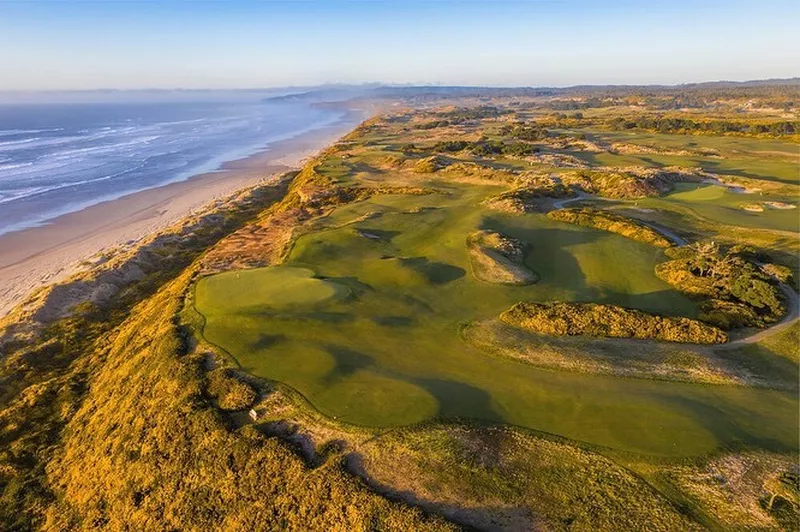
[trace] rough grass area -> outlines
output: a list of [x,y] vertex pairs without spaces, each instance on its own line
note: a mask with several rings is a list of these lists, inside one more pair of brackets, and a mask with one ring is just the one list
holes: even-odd
[[375,439],[362,448],[359,467],[365,471],[371,484],[395,493],[414,493],[414,501],[443,514],[466,520],[483,530],[647,530],[655,521],[666,530],[701,530],[700,526],[687,517],[649,485],[608,459],[566,444],[547,440],[512,429],[446,425],[426,426],[391,432]]
[[539,279],[538,275],[525,266],[524,260],[528,251],[526,244],[492,231],[478,231],[467,236],[467,246],[469,253],[471,271],[478,280],[489,283],[513,285],[526,285],[534,283]]
[[561,209],[548,212],[548,218],[555,220],[587,227],[591,227],[615,233],[637,241],[663,248],[670,247],[673,243],[653,229],[637,221],[612,212],[588,208],[578,208],[574,209]]
[[659,484],[667,483],[685,494],[687,504],[704,520],[716,528],[728,530],[795,530],[800,519],[798,508],[800,501],[800,468],[795,456],[750,452],[746,453],[733,453],[715,457],[700,465],[672,466],[664,467],[655,481]]
[[643,347],[638,340],[626,341],[584,337],[557,337],[537,333],[506,324],[499,320],[488,320],[469,324],[461,333],[470,344],[495,355],[525,362],[539,367],[587,373],[714,384],[758,384],[777,387],[779,383],[767,378],[762,382],[749,370],[729,360],[723,360],[702,349],[652,342]]
[[182,356],[186,350],[173,318],[180,308],[181,292],[190,278],[186,274],[142,305],[123,323],[105,351],[94,354],[103,359],[85,399],[66,428],[60,451],[48,468],[48,480],[59,496],[45,512],[45,529],[95,528],[182,529],[345,529],[349,530],[450,528],[444,521],[424,517],[419,511],[389,501],[371,492],[333,460],[312,470],[284,442],[264,437],[249,426],[233,434],[205,400],[200,358]]
[[209,373],[207,390],[209,394],[217,400],[217,404],[221,410],[228,411],[239,411],[249,408],[255,401],[257,397],[256,391],[248,384],[230,374],[229,370],[225,368],[219,368]]
[[500,319],[506,323],[542,334],[557,336],[575,336],[579,335],[618,338],[629,338],[686,343],[705,344],[726,343],[727,335],[718,329],[698,321],[686,318],[666,317],[652,315],[638,310],[622,308],[618,306],[589,303],[571,303],[559,302],[542,304],[529,302],[520,302],[501,314]]

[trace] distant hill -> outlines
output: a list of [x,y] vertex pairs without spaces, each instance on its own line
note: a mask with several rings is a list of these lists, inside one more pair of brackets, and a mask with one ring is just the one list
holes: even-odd
[[307,88],[299,92],[269,97],[263,100],[268,102],[291,101],[338,101],[359,97],[367,97],[383,99],[420,100],[434,100],[448,98],[559,97],[618,97],[634,95],[648,95],[665,97],[691,94],[697,97],[701,92],[705,98],[745,98],[780,95],[800,98],[800,77],[783,79],[739,81],[722,81],[704,82],[675,85],[580,85],[565,87],[497,87],[475,86],[407,85],[342,85]]

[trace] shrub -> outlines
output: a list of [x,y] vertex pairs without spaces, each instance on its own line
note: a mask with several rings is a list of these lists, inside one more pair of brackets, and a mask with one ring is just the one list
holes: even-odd
[[776,264],[769,263],[762,266],[762,271],[768,275],[776,279],[781,282],[786,283],[790,283],[793,277],[793,273],[791,269],[785,266]]
[[760,279],[747,275],[743,275],[736,278],[730,285],[730,293],[739,300],[758,309],[769,310],[776,314],[782,312],[782,306],[773,287],[768,283]]
[[217,399],[220,409],[228,411],[235,411],[247,409],[253,404],[256,399],[256,392],[250,385],[230,375],[229,370],[222,368],[209,372],[208,381],[208,393]]
[[663,133],[698,133],[720,135],[730,134],[745,135],[766,135],[778,137],[794,135],[798,131],[797,122],[783,121],[778,121],[770,123],[756,123],[741,121],[719,120],[711,120],[701,121],[684,118],[677,118],[658,116],[645,115],[631,118],[616,117],[607,123],[614,130],[641,129]]
[[433,173],[447,165],[442,158],[435,156],[431,156],[417,161],[413,167],[413,172],[421,174],[429,173]]
[[499,140],[494,140],[482,139],[476,142],[458,141],[443,141],[436,143],[433,147],[433,151],[438,152],[458,152],[467,150],[473,155],[481,157],[488,157],[502,155],[506,155],[520,157],[529,156],[539,151],[537,147],[531,145],[525,142],[517,142],[505,143]]
[[450,121],[446,120],[434,120],[432,121],[426,122],[419,124],[414,127],[417,129],[424,130],[428,130],[437,128],[442,127],[446,127],[450,125]]
[[747,305],[739,303],[717,299],[710,299],[702,303],[701,308],[701,312],[699,318],[703,321],[716,326],[724,330],[728,330],[737,328],[763,325],[763,321],[753,309]]
[[672,243],[653,229],[631,219],[612,212],[588,208],[577,208],[575,209],[562,209],[549,212],[548,217],[554,220],[575,224],[581,226],[595,228],[619,234],[631,239],[664,248],[670,247]]
[[[734,248],[723,254],[714,243],[698,243],[674,254],[675,259],[658,265],[655,270],[657,276],[684,293],[709,297],[719,301],[705,303],[704,318],[716,324],[732,326],[762,326],[766,323],[774,321],[785,312],[779,291],[774,285],[775,281],[766,268],[760,268],[744,258],[753,254],[740,248]],[[778,268],[777,273],[784,275],[791,273]],[[741,309],[739,305],[745,305],[749,310]],[[722,301],[730,303],[722,306]]]
[[605,304],[556,302],[543,304],[531,302],[520,302],[501,314],[500,319],[506,323],[542,334],[554,336],[572,336],[579,335],[603,337],[644,339],[673,342],[707,344],[723,343],[727,341],[727,335],[719,329],[696,320],[680,317],[666,317],[650,314],[643,311]]
[[556,182],[549,182],[534,186],[522,187],[493,196],[487,199],[486,203],[490,208],[506,212],[518,213],[519,214],[534,212],[537,210],[537,201],[547,198],[556,198],[569,196],[573,193],[568,187]]
[[433,150],[437,152],[455,152],[462,151],[466,149],[470,146],[470,143],[465,141],[442,141],[437,143],[433,146]]

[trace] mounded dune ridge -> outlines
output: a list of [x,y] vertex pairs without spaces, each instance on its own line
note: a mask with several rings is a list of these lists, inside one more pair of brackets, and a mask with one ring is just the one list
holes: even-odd
[[500,319],[506,323],[546,335],[559,336],[575,336],[580,335],[604,337],[645,339],[671,342],[709,344],[726,343],[727,335],[717,328],[692,319],[681,317],[666,317],[650,314],[643,311],[612,305],[592,303],[576,303],[556,302],[548,303],[520,302],[501,314]]
[[618,234],[637,241],[663,248],[671,247],[673,243],[653,229],[637,221],[612,212],[589,208],[572,208],[568,209],[561,209],[549,212],[547,216],[551,219],[586,227],[590,227]]
[[[798,325],[763,343],[723,350],[707,381],[723,383],[730,367],[748,373],[743,386],[693,386],[656,383],[658,371],[704,372],[711,348],[668,343],[725,341],[724,333],[692,319],[664,317],[613,305],[578,303],[516,304],[517,300],[592,299],[597,274],[589,266],[607,261],[628,266],[606,272],[636,304],[657,312],[680,312],[674,291],[653,291],[635,275],[653,277],[651,259],[661,252],[631,242],[552,223],[537,212],[519,216],[479,212],[494,184],[460,181],[451,188],[447,168],[436,177],[415,174],[394,148],[409,139],[404,113],[369,121],[269,193],[224,206],[148,249],[145,258],[127,257],[145,275],[99,276],[100,269],[46,294],[24,316],[0,332],[0,347],[7,355],[0,371],[0,522],[12,530],[70,530],[94,528],[416,530],[451,529],[445,518],[477,528],[636,530],[660,526],[667,529],[789,529],[796,520],[796,402],[783,390],[754,390],[748,386],[789,382],[798,366],[769,353],[794,353]],[[284,363],[288,373],[256,374],[246,362],[235,370],[235,352],[199,333],[210,320],[194,311],[200,296],[193,288],[224,281],[219,299],[233,339],[256,359],[268,354],[270,370]],[[476,234],[495,274],[509,264],[523,268],[527,242],[536,247],[527,260],[547,282],[527,287],[488,285],[468,276],[464,236],[491,225]],[[473,316],[495,316],[508,307],[500,326],[512,343],[489,345],[486,329],[474,329],[487,349],[464,344],[463,328]],[[564,372],[543,372],[501,359],[512,355],[495,350],[523,345],[536,354],[523,361],[545,365],[540,344],[557,346]],[[438,419],[394,430],[368,420],[373,413],[382,422],[393,415],[423,413]],[[317,382],[328,395],[314,401],[285,377],[320,370],[295,382]],[[734,290],[755,303],[774,292],[741,282]],[[610,374],[644,379],[573,376],[604,363],[615,364]],[[609,357],[576,360],[561,345],[583,351],[591,343]],[[488,122],[464,126],[472,136],[495,125],[496,112]],[[604,338],[640,338],[639,334],[665,343],[609,341]],[[594,240],[583,254],[571,253],[589,232]],[[788,279],[792,271],[774,266],[769,276]],[[570,284],[580,271],[592,273],[583,285]],[[348,409],[357,410],[366,423],[351,424]],[[547,337],[533,326],[549,327],[562,338]],[[251,338],[242,323],[256,315]],[[570,270],[571,258],[591,259]],[[603,340],[568,336],[597,333]]]
[[467,239],[467,244],[472,272],[478,280],[489,283],[516,285],[526,285],[538,282],[539,276],[522,263],[529,248],[525,243],[493,231],[482,230],[470,234]]

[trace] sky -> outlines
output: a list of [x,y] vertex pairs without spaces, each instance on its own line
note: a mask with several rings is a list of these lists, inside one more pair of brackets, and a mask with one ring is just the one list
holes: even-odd
[[683,0],[646,2],[633,0],[403,1],[255,1],[74,1],[0,0],[0,90],[57,90],[175,88],[252,88],[371,82],[419,84],[515,86],[563,86],[581,84],[670,84],[718,80],[743,80],[800,76],[800,1]]

